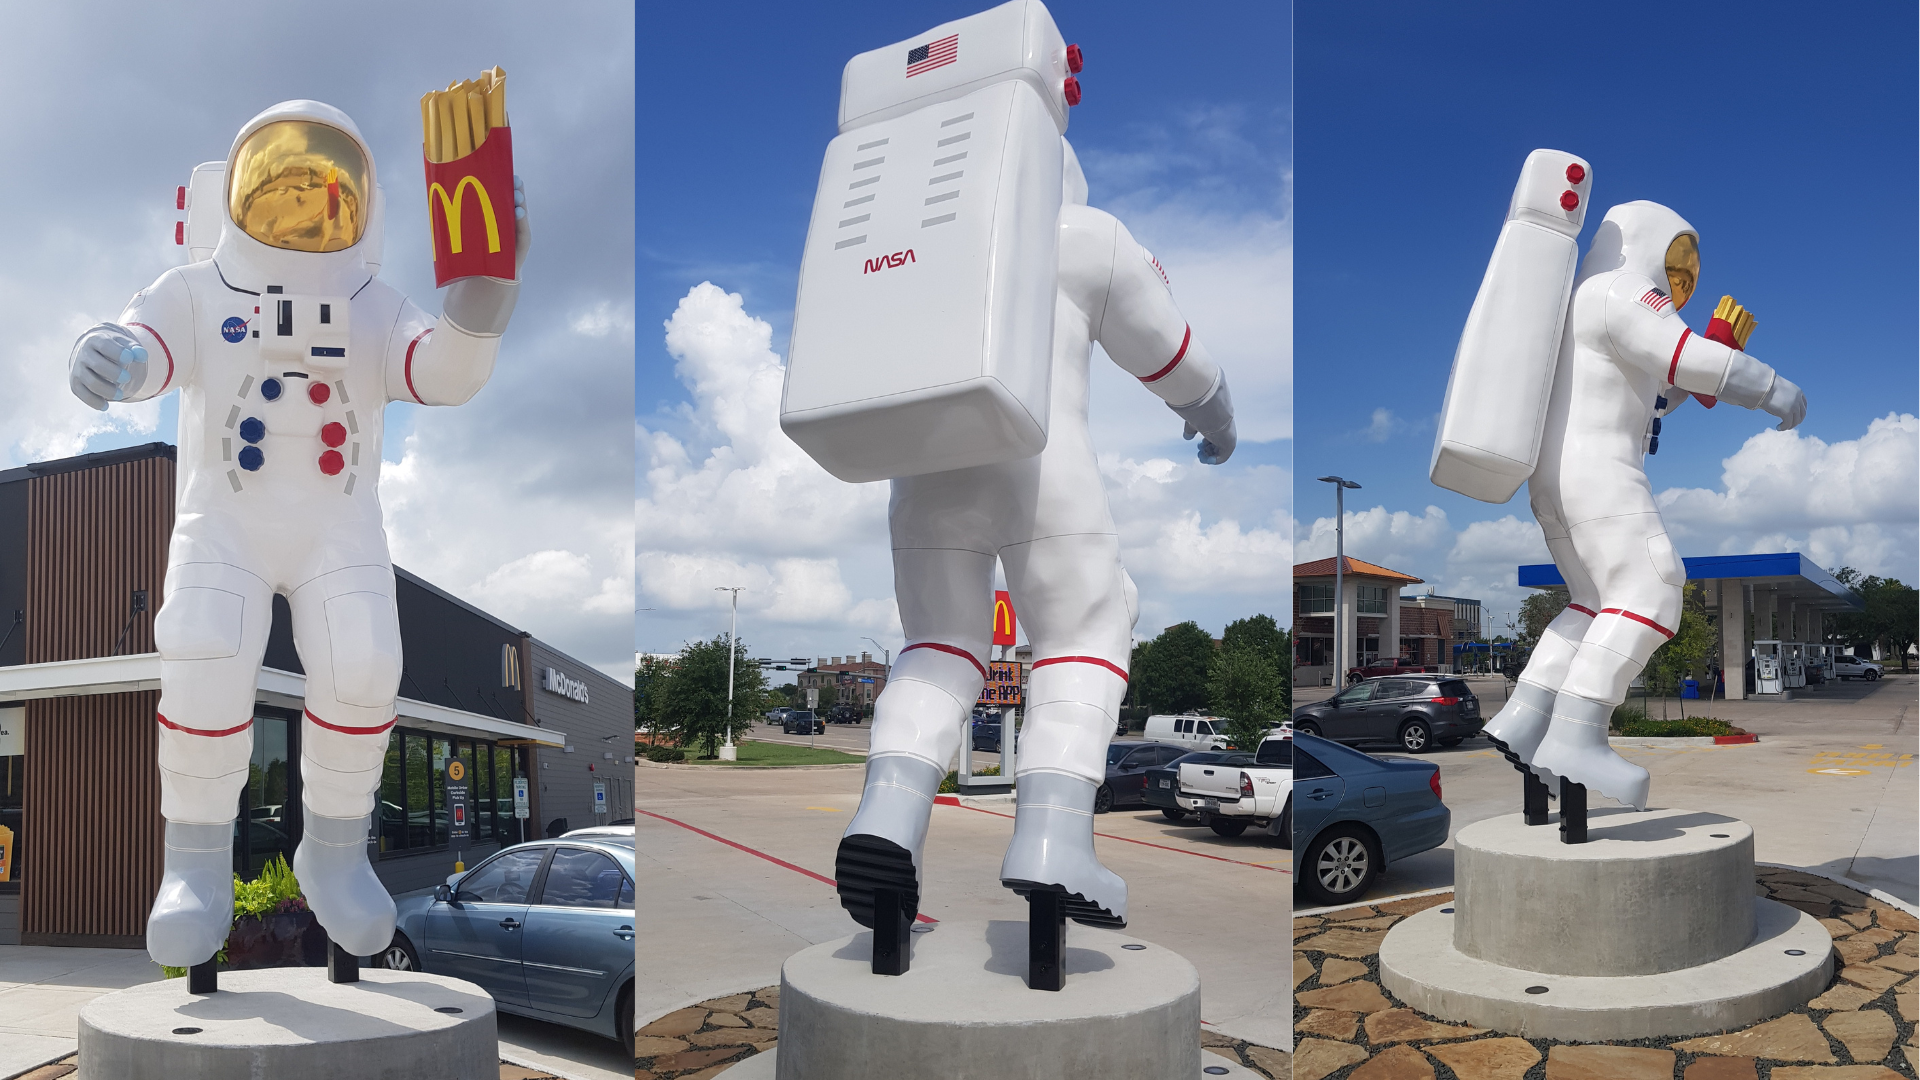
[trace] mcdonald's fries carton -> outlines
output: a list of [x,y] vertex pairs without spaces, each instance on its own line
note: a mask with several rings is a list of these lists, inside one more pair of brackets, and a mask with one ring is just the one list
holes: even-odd
[[516,278],[511,128],[507,124],[504,71],[496,66],[476,80],[451,83],[446,90],[430,92],[421,99],[424,161],[437,288],[464,277],[486,276],[510,280]]

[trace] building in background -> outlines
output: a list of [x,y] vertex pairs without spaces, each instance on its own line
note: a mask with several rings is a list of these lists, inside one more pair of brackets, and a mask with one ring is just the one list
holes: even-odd
[[[1296,686],[1332,686],[1343,672],[1400,654],[1402,606],[1398,601],[1401,589],[1408,584],[1423,584],[1422,579],[1347,556],[1341,569],[1343,598],[1335,599],[1335,559],[1331,557],[1293,566],[1295,647],[1294,678]],[[1343,622],[1340,638],[1344,657],[1335,657],[1335,615]]]
[[808,690],[818,691],[813,708],[824,711],[836,704],[849,704],[863,713],[869,712],[873,701],[885,687],[888,672],[885,664],[876,660],[867,652],[862,652],[858,660],[851,656],[820,657],[815,666],[796,674],[796,681],[803,705],[809,701]]
[[1430,589],[1426,595],[1399,596],[1399,656],[1420,665],[1433,665],[1446,672],[1457,670],[1458,657],[1454,646],[1480,640],[1483,605],[1476,599],[1437,595]]
[[[155,718],[160,666],[152,635],[174,515],[175,448],[158,443],[0,471],[0,825],[13,834],[0,894],[0,943],[144,948],[144,924],[162,866]],[[397,566],[396,595],[405,664],[371,844],[376,872],[393,893],[435,885],[454,869],[506,844],[540,836],[562,818],[572,827],[631,819],[631,746],[624,738],[629,722],[628,688]],[[304,675],[293,646],[287,602],[278,596],[256,696],[252,771],[236,812],[234,870],[247,875],[277,855],[290,856],[301,835],[299,752]],[[472,800],[472,840],[463,851],[451,848],[446,797],[447,764],[462,761]],[[514,778],[529,777],[526,819],[516,816]]]

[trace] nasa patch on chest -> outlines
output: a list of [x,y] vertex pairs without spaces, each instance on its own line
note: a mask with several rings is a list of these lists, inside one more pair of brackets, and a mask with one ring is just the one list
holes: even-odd
[[247,321],[238,316],[228,317],[222,324],[220,331],[224,340],[230,343],[239,343],[247,337],[248,331]]
[[1639,298],[1638,302],[1662,317],[1670,315],[1675,310],[1668,295],[1656,289],[1649,289]]

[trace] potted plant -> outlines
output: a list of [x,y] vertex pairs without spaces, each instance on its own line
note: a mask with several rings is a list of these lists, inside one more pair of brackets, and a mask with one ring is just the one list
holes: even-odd
[[[214,957],[220,966],[232,970],[287,966],[325,966],[327,937],[306,904],[297,880],[284,858],[277,855],[251,883],[236,876],[234,888],[234,918],[227,943]],[[185,975],[186,968],[162,968],[168,979]]]

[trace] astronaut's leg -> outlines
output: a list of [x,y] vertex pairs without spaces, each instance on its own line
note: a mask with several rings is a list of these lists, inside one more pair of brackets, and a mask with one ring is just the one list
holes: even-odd
[[909,907],[918,912],[921,858],[935,794],[961,744],[962,727],[985,682],[983,662],[991,626],[993,556],[970,550],[901,548],[894,551],[896,590],[907,647],[896,658],[889,681],[876,702],[861,803],[840,844],[835,863],[841,905],[862,925],[871,927],[874,888],[901,889]]
[[1133,618],[1130,581],[1120,563],[1117,536],[1108,532],[1053,536],[1003,549],[1001,556],[1015,604],[1025,619],[1035,658],[1029,682],[1026,715],[1017,750],[1015,833],[1001,865],[1002,884],[1023,895],[1042,887],[1062,890],[1070,918],[1093,925],[1125,926],[1126,882],[1100,864],[1093,846],[1093,811],[1096,793],[1104,780],[1107,753],[1126,686]]
[[[1561,511],[1548,500],[1536,498],[1533,510],[1543,530],[1549,551],[1569,590],[1569,604],[1546,627],[1505,706],[1484,728],[1487,734],[1505,743],[1522,761],[1533,762],[1535,752],[1549,729],[1554,703],[1577,650],[1599,609],[1598,590],[1575,548]],[[1536,766],[1535,771],[1551,784],[1555,778]]]
[[389,734],[393,724],[402,660],[392,572],[386,565],[362,565],[327,572],[300,586],[290,597],[296,646],[307,675],[305,712],[301,740],[303,834],[293,862],[308,904],[333,941],[355,956],[373,956],[391,943],[395,919],[394,901],[368,865],[367,840]]
[[1532,760],[1539,767],[1642,810],[1646,807],[1649,780],[1646,770],[1621,758],[1607,743],[1611,712],[1624,700],[1630,681],[1645,665],[1652,652],[1672,636],[1679,623],[1685,573],[1656,512],[1597,519],[1574,526],[1573,537],[1578,553],[1595,575],[1601,606],[1578,648],[1555,700],[1551,727]]
[[240,793],[247,779],[252,747],[252,721],[257,674],[271,625],[272,591],[262,578],[222,562],[172,564],[167,572],[167,594],[155,620],[155,639],[161,658],[161,694],[157,711],[162,816],[166,819],[163,878],[147,922],[148,952],[156,963],[187,968],[212,958],[226,938],[232,921],[233,881],[232,840]]

